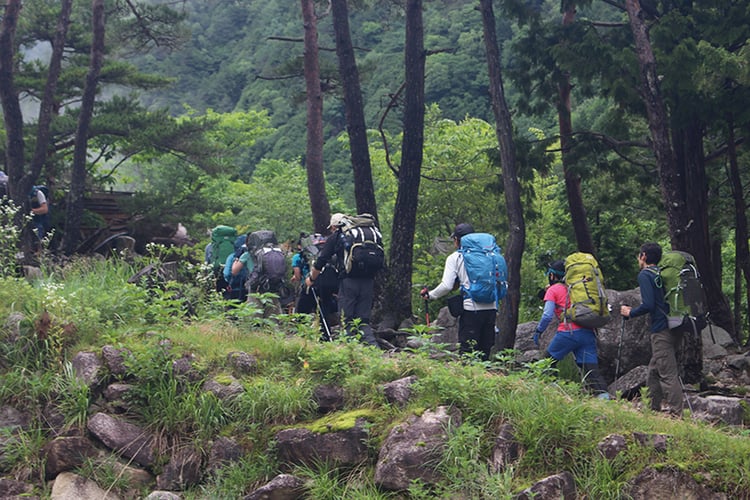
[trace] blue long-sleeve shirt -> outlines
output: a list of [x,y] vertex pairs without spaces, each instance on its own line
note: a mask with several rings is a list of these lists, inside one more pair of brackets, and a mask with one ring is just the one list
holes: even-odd
[[667,317],[669,310],[669,306],[665,301],[663,288],[660,274],[654,265],[640,271],[637,278],[640,290],[642,304],[630,310],[630,318],[647,314],[651,314],[651,332],[654,333],[664,330],[668,328],[668,321]]

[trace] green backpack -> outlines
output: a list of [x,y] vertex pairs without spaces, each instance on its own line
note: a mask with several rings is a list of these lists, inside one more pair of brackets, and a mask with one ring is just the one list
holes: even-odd
[[233,227],[223,225],[219,225],[212,230],[211,237],[211,262],[213,270],[221,273],[227,259],[229,255],[235,252],[234,244],[237,237],[237,230]]
[[568,289],[568,301],[562,319],[566,321],[571,321],[585,328],[593,329],[601,327],[608,323],[611,318],[604,283],[604,278],[598,263],[593,255],[581,252],[577,252],[568,256],[565,260],[565,274],[564,281]]
[[701,331],[706,327],[708,320],[708,313],[707,300],[693,256],[687,252],[677,251],[668,251],[663,253],[662,257],[658,265],[665,295],[665,300],[669,306],[668,320],[670,329],[680,333]]

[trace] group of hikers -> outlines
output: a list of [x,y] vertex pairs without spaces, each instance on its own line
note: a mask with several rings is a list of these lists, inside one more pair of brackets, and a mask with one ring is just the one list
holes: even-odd
[[[638,251],[640,304],[634,307],[622,305],[619,311],[623,321],[646,314],[650,316],[650,341],[652,354],[649,362],[647,383],[651,409],[681,417],[684,402],[682,386],[676,357],[685,331],[697,334],[705,325],[705,299],[692,255],[677,251],[663,252],[660,244],[648,242],[642,245]],[[581,372],[585,386],[599,398],[609,399],[608,386],[599,369],[596,328],[603,326],[611,319],[601,272],[595,258],[589,254],[577,252],[564,259],[550,263],[546,271],[548,283],[543,295],[544,307],[533,336],[534,343],[540,347],[540,338],[552,321],[558,320],[555,334],[544,350],[544,355],[552,359],[554,365],[572,353]],[[441,282],[433,289],[423,288],[421,294],[424,300],[438,299],[458,289],[462,292],[447,301],[451,314],[458,317],[458,334],[461,352],[475,352],[483,360],[489,360],[495,341],[497,307],[505,292],[506,265],[492,236],[475,232],[470,223],[459,223],[451,235],[456,250],[447,257]],[[477,284],[484,279],[495,293],[477,293]]]
[[[275,293],[282,307],[292,312],[318,315],[324,340],[331,340],[331,327],[343,320],[343,335],[357,337],[366,344],[379,346],[370,324],[375,276],[384,266],[382,236],[374,219],[368,214],[353,216],[337,213],[330,218],[329,234],[301,234],[292,261],[291,278],[287,270],[286,257],[272,231],[264,230],[238,236],[231,227],[219,226],[213,230],[212,242],[206,250],[206,262],[220,263],[216,288],[229,300],[246,301],[249,293]],[[594,256],[578,252],[550,263],[545,272],[548,283],[543,295],[544,308],[532,339],[539,347],[541,335],[554,320],[558,321],[555,334],[543,352],[555,364],[572,353],[583,376],[584,385],[599,398],[609,399],[608,387],[599,369],[595,329],[611,320],[600,268]],[[507,290],[507,265],[493,235],[476,232],[471,224],[464,222],[456,225],[451,235],[455,250],[446,259],[442,279],[432,290],[425,286],[420,293],[425,301],[438,299],[458,290],[447,302],[451,314],[458,318],[459,352],[472,354],[485,361],[490,360],[497,333],[496,319],[498,307]],[[666,257],[657,243],[646,243],[640,247],[638,255],[641,303],[633,307],[624,304],[619,311],[623,320],[647,314],[651,317],[651,357],[648,369],[648,384],[651,409],[682,415],[683,395],[676,357],[686,323],[696,330],[696,311],[690,314],[675,310],[685,306],[675,292],[685,288],[684,283],[667,286],[667,281],[684,280],[687,275],[680,266],[688,266],[697,281],[697,271],[689,254],[673,251]],[[231,251],[219,255],[224,241],[231,241]],[[670,259],[681,258],[681,264],[668,263]],[[674,278],[667,269],[675,266]]]
[[369,345],[379,346],[369,321],[374,295],[374,279],[377,272],[384,267],[384,253],[381,233],[373,217],[367,214],[353,216],[337,213],[331,216],[328,236],[317,233],[311,235],[301,234],[297,242],[297,249],[292,259],[292,274],[289,278],[286,255],[280,246],[273,231],[261,230],[238,236],[232,227],[218,225],[212,232],[212,240],[206,249],[206,262],[212,264],[217,277],[216,288],[228,300],[246,301],[249,293],[272,293],[278,297],[279,305],[286,310],[303,314],[317,313],[325,340],[331,340],[332,328],[340,323],[339,317],[343,317],[345,335],[356,336]]

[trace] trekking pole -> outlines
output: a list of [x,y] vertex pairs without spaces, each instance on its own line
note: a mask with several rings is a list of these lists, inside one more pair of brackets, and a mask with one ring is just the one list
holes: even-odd
[[426,324],[429,328],[431,326],[430,323],[429,311],[428,302],[427,300],[423,300],[424,304],[425,314]]
[[311,287],[310,290],[314,297],[317,307],[318,312],[320,316],[322,324],[323,324],[325,332],[325,340],[329,342],[332,341],[332,338],[330,330],[326,320],[325,315],[322,309],[319,298],[315,291],[315,289]]
[[625,328],[625,318],[626,317],[622,316],[621,323],[621,327],[619,340],[618,345],[618,352],[617,356],[616,365],[615,382],[618,380],[620,371],[621,353],[624,334]]
[[691,417],[694,417],[693,409],[689,399],[687,395],[687,393],[681,377],[678,374],[678,379],[680,383],[684,398],[687,404],[689,410],[691,414]]

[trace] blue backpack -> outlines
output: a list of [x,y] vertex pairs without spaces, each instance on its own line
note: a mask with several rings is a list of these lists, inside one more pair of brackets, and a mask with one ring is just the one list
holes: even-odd
[[232,275],[231,270],[234,260],[238,254],[241,254],[240,250],[245,243],[246,239],[245,234],[237,237],[234,243],[235,252],[227,256],[223,271],[224,278],[231,290],[239,290],[244,288],[246,281],[253,269],[253,263],[252,259],[248,259],[248,262],[237,275]]
[[461,287],[462,295],[469,298],[477,303],[493,303],[497,305],[500,300],[504,298],[507,292],[507,265],[500,248],[497,244],[494,236],[486,233],[471,233],[462,237],[460,247],[458,251],[463,257],[464,264],[470,283],[469,288]]

